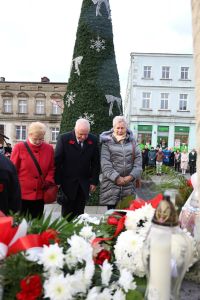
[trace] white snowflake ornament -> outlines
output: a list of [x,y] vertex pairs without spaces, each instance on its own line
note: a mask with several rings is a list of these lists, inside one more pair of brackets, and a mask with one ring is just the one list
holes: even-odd
[[66,104],[69,108],[70,107],[72,103],[73,105],[75,101],[76,94],[75,94],[72,92],[70,92],[67,96]]
[[94,125],[95,121],[94,123],[94,114],[88,114],[86,111],[85,113],[84,111],[83,116],[78,117],[81,119],[83,118],[87,120],[89,120],[87,121],[91,124],[89,125]]
[[98,52],[102,51],[100,50],[105,50],[105,40],[101,39],[100,38],[98,35],[97,40],[92,39],[91,41],[90,39],[91,44],[90,48],[93,49],[94,49]]

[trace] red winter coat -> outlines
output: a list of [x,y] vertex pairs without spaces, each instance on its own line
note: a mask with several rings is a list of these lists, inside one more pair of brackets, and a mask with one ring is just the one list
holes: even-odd
[[[41,178],[37,169],[34,163],[23,142],[20,142],[14,146],[11,156],[11,160],[15,165],[17,169],[18,176],[21,188],[22,200],[39,200],[43,199],[43,188],[42,190],[43,184]],[[40,166],[45,179],[45,181],[49,182],[54,183],[54,151],[52,146],[44,142],[38,146],[32,144],[27,140],[28,145],[36,158]]]

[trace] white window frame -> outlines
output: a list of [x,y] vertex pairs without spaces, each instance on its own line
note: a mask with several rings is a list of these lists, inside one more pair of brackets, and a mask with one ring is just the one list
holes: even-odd
[[180,76],[181,80],[188,80],[189,78],[189,67],[181,67],[181,78]]
[[36,114],[45,114],[45,103],[43,99],[36,99],[36,103],[35,110]]
[[150,105],[151,93],[149,92],[143,92],[142,95],[142,109],[150,109]]
[[13,111],[12,103],[12,99],[3,99],[3,112],[6,113],[12,113]]
[[22,141],[26,140],[27,135],[26,130],[26,126],[24,125],[17,125],[15,126],[16,140],[18,140]]
[[52,102],[52,114],[55,115],[60,115],[61,113],[61,109],[58,105],[58,104],[54,102],[53,104]]
[[58,128],[60,127],[52,127],[51,130],[51,140],[52,142],[56,142],[59,134],[60,129]]
[[170,67],[168,66],[162,66],[162,79],[170,79]]
[[27,100],[25,99],[19,99],[18,102],[18,112],[21,114],[27,114],[28,113],[27,106]]
[[163,110],[168,110],[169,106],[169,93],[161,93],[161,94],[160,109]]
[[144,79],[151,79],[152,67],[150,66],[144,66],[143,73],[143,75]]
[[180,94],[179,97],[179,110],[182,111],[187,111],[188,96],[188,94]]

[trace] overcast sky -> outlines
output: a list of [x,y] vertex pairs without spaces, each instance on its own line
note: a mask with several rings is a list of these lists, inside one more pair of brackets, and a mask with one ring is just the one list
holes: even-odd
[[[64,82],[68,81],[77,27],[81,9],[82,0],[0,0],[1,13],[0,22],[0,76],[5,77],[7,81],[40,81],[41,77],[46,76],[52,81]],[[126,88],[131,52],[191,53],[193,52],[192,45],[191,4],[190,0],[110,0],[114,38],[114,42],[116,57],[120,79],[122,99],[124,98]]]

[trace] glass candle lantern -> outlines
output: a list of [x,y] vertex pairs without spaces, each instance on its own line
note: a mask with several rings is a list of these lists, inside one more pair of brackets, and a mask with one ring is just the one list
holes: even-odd
[[181,284],[185,274],[188,268],[191,264],[193,260],[194,250],[193,239],[188,233],[180,228],[178,221],[178,216],[174,206],[171,202],[169,195],[161,201],[156,210],[152,221],[152,225],[147,238],[144,248],[144,255],[143,253],[146,269],[146,273],[148,282],[145,297],[145,299],[152,300],[178,300]]

